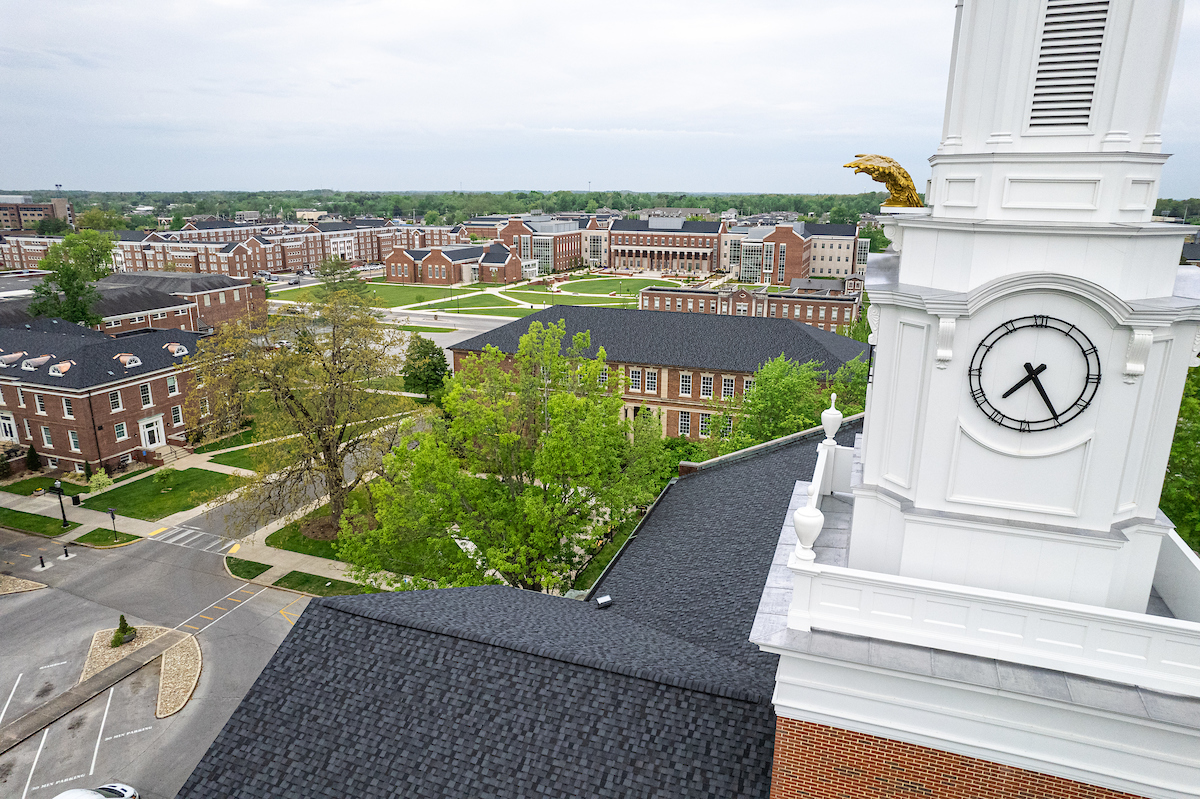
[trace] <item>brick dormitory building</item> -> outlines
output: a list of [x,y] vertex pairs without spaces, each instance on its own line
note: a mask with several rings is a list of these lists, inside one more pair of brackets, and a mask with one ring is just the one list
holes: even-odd
[[861,314],[861,281],[805,279],[795,278],[791,287],[783,291],[772,291],[765,287],[750,289],[737,285],[714,289],[654,286],[646,287],[639,292],[639,309],[647,310],[733,316],[789,319],[824,330],[835,331],[858,320]]
[[184,405],[190,381],[187,372],[178,368],[188,354],[194,352],[200,335],[191,331],[144,328],[115,336],[55,319],[41,318],[0,327],[0,443],[26,448],[32,446],[52,469],[83,471],[86,464],[119,468],[137,456],[185,442]]
[[697,439],[709,436],[714,402],[740,396],[753,381],[754,374],[762,364],[781,355],[800,363],[815,362],[821,371],[834,372],[852,358],[866,358],[866,345],[840,335],[772,319],[735,319],[727,316],[690,314],[644,314],[637,310],[599,308],[588,306],[554,306],[451,346],[455,371],[465,359],[491,345],[510,355],[516,354],[520,338],[535,320],[547,325],[565,321],[567,341],[576,332],[590,331],[592,348],[604,347],[609,373],[624,375],[624,418],[632,418],[643,405],[660,413],[665,436]]

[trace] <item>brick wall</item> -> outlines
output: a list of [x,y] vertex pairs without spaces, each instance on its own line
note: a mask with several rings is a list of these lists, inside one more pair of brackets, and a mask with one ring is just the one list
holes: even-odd
[[1134,795],[939,750],[779,716],[777,720],[774,760],[770,799],[882,799],[918,797],[929,799],[1134,799]]

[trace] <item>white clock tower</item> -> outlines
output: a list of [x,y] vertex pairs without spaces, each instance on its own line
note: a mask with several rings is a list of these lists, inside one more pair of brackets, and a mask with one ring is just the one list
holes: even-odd
[[1186,375],[1200,352],[1200,269],[1178,265],[1184,238],[1196,228],[1152,222],[1164,162],[1159,131],[1182,15],[1183,0],[959,0],[944,126],[923,208],[882,208],[894,251],[869,262],[867,275],[874,360],[862,433],[853,449],[833,440],[842,416],[829,410],[813,476],[798,482],[749,640],[780,657],[773,700],[777,723],[772,798],[924,795],[936,799],[1039,797],[1058,799],[1182,799],[1200,794],[1200,561],[1157,508]]
[[1183,5],[1182,0],[1024,1],[960,2],[944,127],[923,209],[894,209],[885,227],[900,254],[868,283],[877,343],[863,454],[863,483],[856,488],[850,567],[1143,612],[1147,605],[1166,521],[1157,515],[1157,506],[1186,370],[1196,359],[1200,300],[1178,284],[1180,249],[1191,228],[1150,222],[1166,155],[1161,152],[1160,126]]

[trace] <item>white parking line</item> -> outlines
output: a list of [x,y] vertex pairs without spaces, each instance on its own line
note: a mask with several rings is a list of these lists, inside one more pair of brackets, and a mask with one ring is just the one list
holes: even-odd
[[16,682],[14,684],[9,696],[0,712],[0,724],[2,724],[5,715],[21,679],[24,673],[20,673],[17,678]]
[[61,662],[56,662],[39,667],[39,670],[43,670],[45,669],[67,664],[70,661],[59,661]]
[[239,604],[233,608],[227,611],[222,615],[211,621],[203,627],[198,630],[194,635],[198,635],[206,629],[238,609],[243,607],[252,599],[263,592],[266,588],[260,588],[259,590],[245,599]]
[[49,727],[47,726],[43,732],[43,736],[40,743],[22,794],[22,799],[26,799],[34,773],[48,733]]
[[110,689],[107,701],[94,750],[89,776],[94,775],[96,761],[100,744],[102,739],[104,728],[111,703],[113,692],[115,689],[115,685]]

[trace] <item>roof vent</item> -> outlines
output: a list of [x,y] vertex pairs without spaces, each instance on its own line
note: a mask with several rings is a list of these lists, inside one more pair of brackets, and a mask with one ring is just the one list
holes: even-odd
[[70,368],[74,365],[74,361],[67,360],[51,365],[49,368],[48,372],[50,376],[59,377],[63,377]]
[[141,359],[136,355],[125,353],[121,353],[113,356],[113,360],[118,360],[126,369],[142,365]]
[[1047,0],[1029,123],[1030,127],[1065,127],[1086,128],[1089,122],[1109,4],[1108,0]]
[[176,357],[181,357],[187,355],[189,351],[186,346],[178,343],[169,343],[162,346],[173,356]]
[[611,596],[606,594],[606,595],[599,597],[595,600],[597,608],[603,609],[612,605],[613,601]]
[[21,365],[21,369],[28,371],[35,371],[36,369],[50,361],[53,357],[53,355],[44,355],[38,357],[24,360]]

